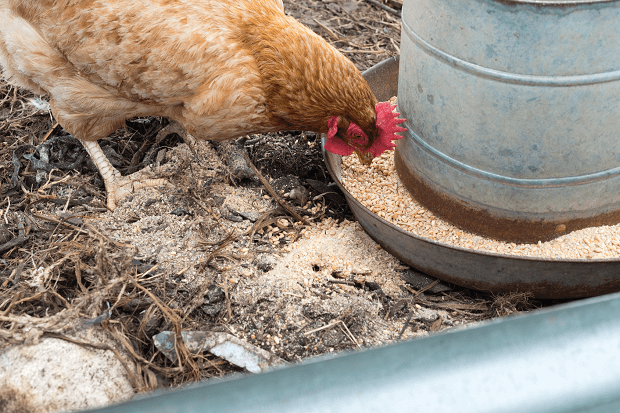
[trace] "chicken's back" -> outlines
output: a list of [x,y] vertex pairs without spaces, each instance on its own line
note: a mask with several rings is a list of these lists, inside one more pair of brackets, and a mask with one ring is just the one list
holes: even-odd
[[246,134],[285,130],[308,130],[326,133],[329,118],[339,117],[344,131],[349,122],[357,124],[372,142],[377,133],[374,95],[353,63],[311,30],[284,13],[281,0],[0,0],[0,65],[10,82],[50,95],[52,110],[62,126],[81,140],[95,140],[110,134],[130,117],[149,115],[164,116],[180,122],[194,137],[208,139],[230,139]]
[[[131,116],[158,115],[178,120],[196,137],[212,139],[228,139],[253,130],[265,131],[273,121],[266,112],[264,86],[253,55],[239,40],[238,17],[250,1],[194,0],[136,0],[116,1],[94,0],[0,0],[0,65],[10,82],[37,92],[49,94],[53,111],[65,129],[85,139],[98,139],[109,134]],[[281,1],[262,0],[265,13],[282,14]]]

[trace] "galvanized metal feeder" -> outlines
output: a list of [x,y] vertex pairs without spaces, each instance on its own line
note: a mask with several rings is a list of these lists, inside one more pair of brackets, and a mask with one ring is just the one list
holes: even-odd
[[399,91],[399,110],[407,121],[408,135],[400,144],[395,161],[400,178],[416,199],[440,216],[462,228],[484,235],[513,242],[532,242],[545,241],[580,228],[620,222],[620,26],[620,2],[584,0],[503,0],[415,0],[404,4]]
[[[363,73],[380,102],[398,94],[399,108],[408,129],[396,150],[395,161],[400,178],[417,200],[440,216],[465,229],[495,238],[521,242],[546,240],[580,228],[620,222],[620,138],[617,129],[620,100],[620,1],[570,1],[418,0],[404,4],[400,73],[398,59],[389,59]],[[365,208],[341,184],[341,157],[325,152],[326,165],[364,229],[388,251],[415,268],[455,284],[495,292],[529,291],[539,298],[578,298],[620,291],[620,259],[545,259],[479,252],[430,241],[396,227]]]

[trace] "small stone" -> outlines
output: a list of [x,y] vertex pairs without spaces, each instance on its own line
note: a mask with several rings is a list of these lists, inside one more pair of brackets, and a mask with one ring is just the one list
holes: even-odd
[[178,216],[189,215],[193,215],[188,211],[184,209],[179,207],[180,208],[176,208],[170,212],[170,214]]
[[147,208],[157,202],[157,199],[151,198],[144,202],[143,208]]
[[333,347],[340,343],[340,342],[344,340],[345,337],[343,333],[337,327],[325,333],[325,334],[322,339],[323,344],[328,347]]
[[260,215],[258,212],[254,211],[238,211],[238,215],[252,222],[256,222],[259,219]]
[[381,290],[381,286],[377,283],[373,281],[367,281],[366,280],[365,285],[370,291],[374,291]]
[[201,310],[207,315],[211,317],[215,317],[222,309],[223,308],[223,304],[219,303],[220,304],[209,305],[205,305],[201,306]]
[[225,294],[222,288],[213,284],[209,286],[209,290],[206,295],[205,298],[205,304],[214,304],[223,301],[225,297]]
[[223,217],[228,220],[234,222],[242,222],[244,219],[240,216],[229,214],[222,214]]
[[417,313],[413,318],[413,320],[417,321],[428,322],[432,322],[438,319],[439,315],[436,311],[425,308],[420,308]]

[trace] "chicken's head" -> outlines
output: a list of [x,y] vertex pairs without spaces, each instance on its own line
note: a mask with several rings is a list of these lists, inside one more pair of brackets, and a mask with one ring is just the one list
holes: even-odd
[[372,124],[364,125],[362,120],[359,126],[344,117],[332,116],[329,120],[328,125],[327,140],[325,146],[326,150],[339,155],[348,156],[355,153],[363,164],[368,165],[372,162],[372,159],[378,157],[386,150],[392,150],[397,146],[392,142],[403,137],[395,133],[407,130],[397,125],[406,121],[397,117],[401,114],[394,112],[395,105],[388,102],[380,102],[375,105],[376,116]]

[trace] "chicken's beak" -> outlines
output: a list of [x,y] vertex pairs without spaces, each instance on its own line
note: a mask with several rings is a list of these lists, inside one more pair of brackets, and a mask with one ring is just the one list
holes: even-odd
[[358,157],[361,163],[368,166],[372,163],[373,157],[372,153],[367,151],[373,144],[378,138],[378,133],[379,135],[378,129],[374,123],[372,126],[364,129],[364,132],[368,138],[368,142],[366,146],[363,151],[359,150],[355,150],[355,153]]
[[354,152],[357,156],[362,164],[368,166],[372,163],[373,157],[372,153],[366,150],[374,143],[378,136],[378,129],[375,124],[374,124],[369,127],[365,128],[364,133],[369,137],[367,145],[362,145],[359,143],[365,139],[362,136],[356,135],[349,136],[347,131],[350,124],[350,121],[346,118],[341,116],[338,120],[338,128],[335,136],[345,142],[350,146],[354,148]]
[[358,150],[353,151],[357,156],[362,164],[366,166],[370,166],[373,160],[373,155],[369,152],[362,152]]

